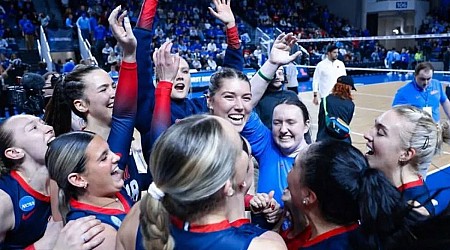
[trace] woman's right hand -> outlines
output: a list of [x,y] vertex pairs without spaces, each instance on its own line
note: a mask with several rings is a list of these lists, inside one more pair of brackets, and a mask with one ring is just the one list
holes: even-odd
[[180,56],[177,54],[172,54],[170,53],[172,46],[172,42],[167,41],[158,49],[156,49],[153,55],[153,60],[155,64],[156,70],[156,74],[159,81],[165,81],[169,82],[174,83],[176,76],[177,76],[180,62]]
[[121,10],[121,6],[117,6],[111,13],[108,19],[112,32],[115,38],[122,47],[123,49],[123,60],[127,62],[136,62],[136,54],[137,40],[133,33],[129,18],[125,9],[119,17],[119,11]]
[[101,220],[95,219],[95,216],[88,216],[73,220],[68,222],[64,227],[59,234],[54,250],[67,250],[92,249],[100,245],[106,238],[102,238],[96,237],[98,234],[105,230],[105,227],[101,224]]

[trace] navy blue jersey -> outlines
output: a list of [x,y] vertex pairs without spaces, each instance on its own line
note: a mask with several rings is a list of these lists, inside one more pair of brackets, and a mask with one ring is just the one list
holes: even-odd
[[[230,241],[228,245],[220,246],[215,246],[210,249],[247,249],[252,239],[268,231],[258,227],[250,223],[250,220],[246,219],[242,219],[233,222],[229,225],[228,221],[212,225],[191,228],[190,230],[196,231],[189,236],[189,232],[178,234],[176,234],[186,238],[179,240],[175,239],[175,249],[207,249],[212,245],[201,247],[203,244],[202,240],[209,244],[215,244],[215,241],[224,242]],[[142,243],[142,238],[141,227],[139,227],[136,236],[136,250],[143,250],[145,249]],[[176,237],[173,233],[173,227],[181,228],[182,224],[180,221],[176,221],[171,229],[171,233],[174,238]],[[179,241],[188,240],[192,241],[178,244]],[[217,230],[221,230],[222,227],[223,231],[215,231]],[[185,232],[180,229],[179,231]]]
[[142,154],[142,152],[138,152],[131,150],[127,160],[127,164],[124,170],[123,176],[124,182],[124,188],[127,192],[131,199],[135,202],[141,199],[141,191],[146,191],[152,182],[152,178],[148,167],[146,173],[139,173],[136,161],[140,161],[140,164],[146,164]]
[[67,221],[74,220],[84,217],[88,216],[93,215],[99,220],[103,223],[107,224],[118,230],[127,213],[129,212],[133,204],[130,198],[127,194],[125,190],[122,190],[116,194],[117,197],[123,206],[125,210],[114,209],[95,206],[80,202],[74,199],[70,199],[70,207],[69,212],[67,215]]
[[415,201],[419,202],[429,213],[431,217],[435,215],[435,209],[431,199],[430,193],[427,187],[422,178],[419,177],[419,180],[411,182],[404,184],[397,189],[401,192],[402,192],[403,199],[406,201]]
[[359,224],[351,224],[353,225],[339,227],[337,228],[317,236],[311,239],[311,227],[307,227],[300,237],[304,239],[310,239],[305,241],[299,249],[304,250],[351,250],[368,249],[364,242],[366,241],[358,228]]
[[0,176],[0,189],[7,193],[10,197],[12,201],[14,211],[15,221],[14,229],[8,232],[3,243],[0,243],[0,249],[22,249],[32,244],[38,240],[44,235],[51,212],[50,205],[50,196],[47,196],[40,193],[31,188],[28,184],[14,169],[9,175],[4,175]]
[[260,236],[265,230],[256,230],[253,226],[246,224],[240,227],[234,227],[226,220],[219,223],[206,225],[191,225],[188,223],[181,223],[176,220],[172,220],[172,224],[170,230],[175,242],[175,249],[183,250],[186,249],[193,249],[200,250],[205,249],[226,250],[230,249],[237,250],[241,249],[244,250],[248,249],[251,242],[254,238]]

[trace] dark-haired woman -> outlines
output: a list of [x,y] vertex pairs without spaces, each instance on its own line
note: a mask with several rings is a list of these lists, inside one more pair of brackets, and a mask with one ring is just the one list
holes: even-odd
[[296,160],[295,165],[288,178],[293,204],[307,216],[309,225],[299,237],[304,240],[300,249],[381,249],[392,232],[415,222],[407,216],[408,209],[407,204],[403,202],[401,195],[379,170],[370,168],[363,154],[357,149],[345,142],[337,141],[326,141],[313,144]]

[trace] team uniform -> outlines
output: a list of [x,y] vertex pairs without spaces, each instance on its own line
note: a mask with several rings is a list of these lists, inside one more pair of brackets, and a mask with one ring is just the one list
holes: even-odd
[[304,239],[307,239],[298,250],[352,250],[367,249],[364,242],[366,241],[361,233],[358,228],[359,224],[353,224],[348,226],[342,226],[317,236],[311,240],[311,233],[312,235],[311,227],[307,227],[300,237]]
[[0,245],[0,249],[23,249],[37,241],[43,236],[47,226],[48,221],[51,215],[50,202],[50,197],[42,194],[36,191],[13,169],[10,174],[0,176],[0,189],[7,193],[10,197],[13,205],[15,220],[14,227],[12,230],[7,232],[4,241]]
[[117,87],[110,132],[107,141],[111,151],[121,156],[119,163],[120,169],[124,171],[124,187],[127,191],[128,195],[135,201],[140,199],[141,191],[147,190],[151,182],[149,171],[143,173],[139,173],[137,165],[140,160],[136,161],[139,157],[136,152],[130,151],[131,144],[133,136],[137,106],[137,64],[135,63],[122,62],[119,77],[119,82]]
[[67,221],[74,220],[84,217],[88,216],[93,215],[99,220],[103,223],[107,224],[118,230],[127,213],[129,212],[133,204],[132,200],[129,197],[125,190],[121,190],[120,192],[116,193],[118,200],[123,206],[125,210],[114,209],[95,206],[80,202],[72,198],[69,203],[69,212],[67,215]]
[[[161,128],[167,128],[178,120],[196,114],[208,113],[206,97],[194,98],[185,98],[181,100],[171,100],[170,107],[171,119],[168,125],[165,120],[160,120],[153,113],[155,106],[155,88],[153,84],[153,72],[151,58],[152,58],[151,49],[147,41],[151,41],[154,34],[151,29],[139,27],[132,29],[138,42],[137,47],[138,75],[138,84],[139,88],[138,95],[138,104],[136,123],[136,127],[141,134],[142,138],[142,147],[145,159],[149,160],[150,151],[153,144],[164,129]],[[229,45],[225,52],[224,63],[223,67],[229,67],[237,70],[242,71],[244,66],[242,48],[228,42]],[[227,37],[229,41],[232,36],[238,37],[237,26],[227,30]],[[152,121],[154,116],[158,121]]]
[[398,189],[402,194],[404,200],[407,201],[416,201],[420,203],[427,210],[431,217],[435,215],[435,208],[432,202],[431,196],[429,191],[427,187],[422,178],[419,178],[421,179],[412,182],[406,183],[399,187]]
[[294,164],[295,157],[286,156],[279,150],[272,137],[271,131],[263,124],[256,113],[257,112],[252,112],[248,120],[241,133],[248,141],[252,148],[252,153],[260,165],[259,166],[259,177],[257,191],[260,193],[268,193],[273,190],[275,190],[274,197],[283,209],[284,204],[281,198],[284,189],[287,188],[287,177]]
[[247,250],[252,240],[266,231],[264,230],[257,230],[248,223],[245,223],[239,227],[234,227],[231,223],[226,220],[218,223],[206,225],[194,225],[172,218],[171,233],[175,241],[175,249],[185,250],[186,249],[195,249],[200,250],[205,249],[211,249],[224,250],[233,249],[240,250],[238,249]]

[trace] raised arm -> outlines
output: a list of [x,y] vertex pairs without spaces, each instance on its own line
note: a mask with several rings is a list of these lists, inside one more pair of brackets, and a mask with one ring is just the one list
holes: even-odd
[[151,124],[150,136],[151,140],[150,144],[152,145],[156,140],[171,124],[171,101],[170,97],[173,83],[177,75],[180,61],[180,55],[171,55],[170,53],[172,46],[172,42],[165,42],[160,49],[156,50],[153,56],[157,74],[159,78],[155,94],[155,106],[153,114],[153,118]]
[[112,151],[122,155],[118,165],[123,169],[125,167],[129,153],[134,128],[134,124],[137,106],[137,79],[136,50],[137,42],[132,31],[129,19],[126,15],[127,13],[125,10],[119,17],[120,6],[113,10],[108,20],[114,36],[123,49],[124,54],[119,75],[118,86],[116,92],[110,134],[108,138],[108,143]]
[[282,33],[275,40],[270,53],[269,58],[258,71],[251,80],[252,104],[254,108],[262,97],[268,85],[273,78],[278,68],[295,60],[302,52],[298,51],[291,55],[289,55],[292,47],[297,41],[296,37],[291,33],[286,34]]
[[137,61],[138,79],[138,97],[137,101],[138,103],[136,119],[136,123],[135,125],[137,129],[141,134],[142,142],[142,148],[144,153],[144,157],[147,162],[149,156],[144,152],[149,152],[151,148],[150,140],[150,131],[154,106],[155,91],[155,87],[153,84],[153,71],[151,50],[152,49],[150,45],[153,37],[152,30],[153,23],[158,4],[158,0],[143,0],[141,11],[136,26],[133,30],[137,40],[137,53],[136,57]]
[[226,27],[227,42],[228,46],[225,52],[224,60],[223,65],[225,67],[233,68],[242,72],[244,63],[243,57],[243,53],[240,42],[238,30],[236,25],[234,15],[232,11],[230,5],[232,0],[212,0],[216,8],[215,10],[209,6],[208,8],[211,14],[212,15],[224,23]]

